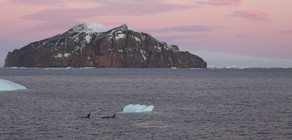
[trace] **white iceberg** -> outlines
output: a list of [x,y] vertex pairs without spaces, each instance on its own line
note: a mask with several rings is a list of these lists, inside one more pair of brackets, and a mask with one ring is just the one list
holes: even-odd
[[149,112],[153,111],[154,107],[154,105],[148,105],[150,106],[145,105],[135,104],[128,104],[130,105],[126,105],[123,109],[122,113],[138,113]]
[[19,84],[6,80],[0,79],[0,91],[9,91],[20,90],[27,89],[27,88]]

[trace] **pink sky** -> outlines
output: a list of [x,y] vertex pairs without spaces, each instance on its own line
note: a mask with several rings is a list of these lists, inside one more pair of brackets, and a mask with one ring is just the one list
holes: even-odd
[[[0,64],[3,63],[6,54],[16,48],[20,48],[29,43],[49,37],[63,32],[78,24],[86,22],[92,22],[99,23],[111,28],[124,24],[128,24],[132,29],[150,33],[155,37],[171,44],[177,44],[181,50],[186,50],[194,53],[205,52],[216,54],[228,54],[244,56],[256,58],[279,59],[286,60],[292,60],[292,0],[283,0],[279,1],[273,0],[172,0],[36,0],[0,0],[1,7],[0,12],[1,21],[0,24],[0,45],[1,50],[0,57]],[[203,58],[208,59],[207,53],[201,53]],[[292,67],[292,61],[288,65]],[[216,61],[212,62],[216,66]],[[222,55],[217,56],[222,58]],[[235,60],[234,65],[237,65]],[[227,57],[225,59],[232,59]]]

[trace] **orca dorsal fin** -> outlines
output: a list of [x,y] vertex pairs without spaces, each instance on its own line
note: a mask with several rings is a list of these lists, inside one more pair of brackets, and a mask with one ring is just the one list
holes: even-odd
[[90,114],[91,114],[90,112],[87,116],[87,118],[90,118]]

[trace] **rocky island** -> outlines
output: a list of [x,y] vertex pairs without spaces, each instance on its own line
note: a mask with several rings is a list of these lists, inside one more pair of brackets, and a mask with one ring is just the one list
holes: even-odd
[[21,48],[8,53],[5,60],[5,67],[105,67],[128,68],[168,68],[172,67],[185,68],[206,68],[207,64],[204,60],[196,55],[186,52],[180,51],[177,45],[169,45],[165,42],[156,39],[147,33],[139,32],[130,29],[127,25],[123,25],[104,32],[100,32],[96,31],[96,26],[92,23],[84,23],[76,26],[64,33],[45,39],[31,43]]

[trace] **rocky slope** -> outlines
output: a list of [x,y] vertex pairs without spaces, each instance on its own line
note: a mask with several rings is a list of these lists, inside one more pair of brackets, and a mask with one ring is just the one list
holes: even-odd
[[205,61],[201,58],[188,52],[179,51],[179,48],[175,45],[169,45],[166,43],[158,40],[146,33],[133,31],[126,24],[104,32],[97,32],[95,24],[89,23],[91,24],[81,24],[76,26],[64,33],[39,41],[31,43],[21,49],[17,49],[11,52],[9,52],[5,60],[5,67],[124,67],[159,68],[175,67],[188,68],[206,68],[207,65]]

